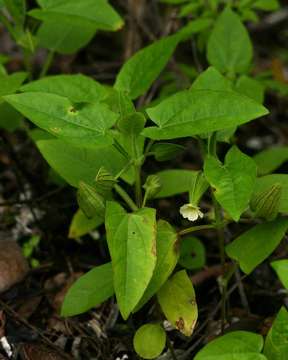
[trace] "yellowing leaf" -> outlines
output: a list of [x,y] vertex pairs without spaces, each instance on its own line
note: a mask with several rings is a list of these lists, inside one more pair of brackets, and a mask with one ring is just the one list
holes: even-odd
[[198,316],[198,312],[193,285],[185,270],[183,270],[178,272],[162,286],[157,295],[158,301],[165,316],[172,325],[186,336],[190,336],[194,329]]
[[171,274],[176,266],[179,255],[179,251],[177,233],[169,223],[163,220],[159,220],[157,224],[157,235],[156,240],[157,256],[157,260],[155,268],[153,274],[152,278],[140,302],[135,310],[137,311],[158,291],[168,278]]

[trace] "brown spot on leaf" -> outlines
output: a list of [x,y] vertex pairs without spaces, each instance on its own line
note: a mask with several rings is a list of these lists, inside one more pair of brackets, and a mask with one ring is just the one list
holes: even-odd
[[176,319],[175,325],[176,323],[176,328],[180,331],[184,330],[185,326],[185,323],[183,318],[181,316],[177,321]]
[[176,241],[174,243],[174,251],[177,255],[179,253],[180,249],[180,244],[181,240],[180,236],[177,235]]
[[68,110],[68,112],[72,114],[76,114],[77,113],[77,109],[75,107],[71,106]]

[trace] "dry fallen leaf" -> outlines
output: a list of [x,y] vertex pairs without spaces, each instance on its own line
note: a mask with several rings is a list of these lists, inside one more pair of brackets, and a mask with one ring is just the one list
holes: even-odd
[[55,351],[51,349],[50,349],[43,345],[33,344],[24,344],[22,348],[22,353],[25,360],[63,360],[63,357]]
[[11,240],[0,240],[0,292],[3,292],[7,290],[17,283],[24,279],[28,271],[28,266],[27,262],[22,253],[20,246],[15,242]]

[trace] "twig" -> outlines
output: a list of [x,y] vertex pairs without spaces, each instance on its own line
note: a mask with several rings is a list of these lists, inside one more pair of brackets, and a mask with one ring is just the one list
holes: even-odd
[[33,331],[38,334],[41,339],[48,345],[60,354],[66,359],[71,360],[71,357],[59,348],[37,328],[29,323],[27,320],[22,317],[10,306],[0,299],[0,304],[5,310],[8,313],[24,325],[29,328]]
[[39,196],[38,198],[32,199],[19,200],[11,201],[0,202],[0,207],[4,207],[8,206],[26,204],[31,204],[44,201],[50,197],[51,197],[60,192],[65,188],[63,187],[59,187],[59,188],[52,190],[43,195]]
[[171,354],[171,356],[173,360],[177,360],[177,358],[172,344],[168,336],[167,335],[166,340],[167,346]]

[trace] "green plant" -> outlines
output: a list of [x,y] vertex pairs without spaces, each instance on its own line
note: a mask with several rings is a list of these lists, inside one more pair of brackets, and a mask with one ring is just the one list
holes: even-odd
[[[38,8],[27,13],[42,22],[34,36],[23,24],[24,13],[7,1],[6,5],[16,24],[6,26],[26,54],[27,48],[18,32],[50,50],[39,79],[22,84],[27,76],[23,74],[3,75],[2,103],[31,121],[44,131],[33,136],[38,148],[51,167],[69,184],[76,189],[79,208],[71,223],[69,237],[78,237],[105,223],[106,237],[111,261],[96,267],[76,281],[67,293],[62,309],[62,316],[73,316],[87,311],[115,294],[121,315],[125,321],[155,296],[163,314],[172,326],[187,336],[191,336],[197,321],[198,313],[195,292],[187,269],[202,268],[205,263],[205,249],[198,239],[186,235],[211,228],[218,240],[219,254],[223,274],[219,286],[222,300],[221,313],[222,331],[227,318],[227,291],[230,280],[239,267],[245,274],[249,274],[272,253],[284,236],[288,228],[287,211],[288,176],[284,174],[271,174],[287,157],[287,149],[280,149],[281,157],[269,150],[271,161],[267,164],[265,155],[257,154],[254,159],[240,150],[233,139],[238,127],[269,113],[263,104],[266,82],[252,77],[253,47],[249,35],[239,16],[228,6],[220,13],[211,31],[212,19],[222,1],[209,1],[210,10],[204,15],[205,5],[200,1],[165,1],[166,3],[183,4],[182,16],[196,6],[203,19],[209,17],[209,26],[192,27],[188,25],[174,34],[163,38],[140,50],[122,66],[113,86],[107,86],[83,75],[65,75],[45,76],[55,52],[67,53],[74,52],[87,43],[98,29],[113,31],[122,26],[122,19],[105,0],[97,1],[102,10],[98,13],[94,8],[96,1],[70,1],[70,7],[65,1],[41,0]],[[140,107],[135,107],[135,100],[145,96],[170,59],[178,44],[193,34],[206,34],[210,30],[206,43],[208,66],[187,88],[172,94],[162,92],[151,104],[142,101]],[[277,317],[262,353],[263,340],[260,335],[243,332],[233,332],[217,339],[209,344],[196,355],[195,359],[234,359],[236,353],[237,359],[274,359],[272,343],[280,322]],[[144,173],[146,159],[153,157],[156,162],[167,161],[186,150],[173,140],[193,137],[202,155],[202,166],[198,170],[168,169],[152,174]],[[143,325],[136,333],[134,341],[136,351],[145,358],[157,357],[164,350],[166,334],[159,323]],[[157,200],[185,193],[187,200],[179,209],[188,226],[179,226],[157,217]],[[277,1],[259,1],[238,1],[236,7],[242,15],[242,20],[254,14],[252,9],[272,10],[277,7]],[[251,226],[227,245],[225,235],[226,226],[246,220]],[[211,204],[209,215],[202,209],[201,202],[204,194]],[[223,141],[230,145],[223,161],[219,149]],[[150,342],[150,332],[155,333],[154,342],[148,352],[143,343]],[[52,40],[56,33],[63,34],[56,43]],[[188,224],[203,218],[204,223],[200,225]],[[188,259],[191,251],[196,253],[197,259]],[[163,317],[156,312],[159,321]],[[34,49],[29,48],[29,57]]]

